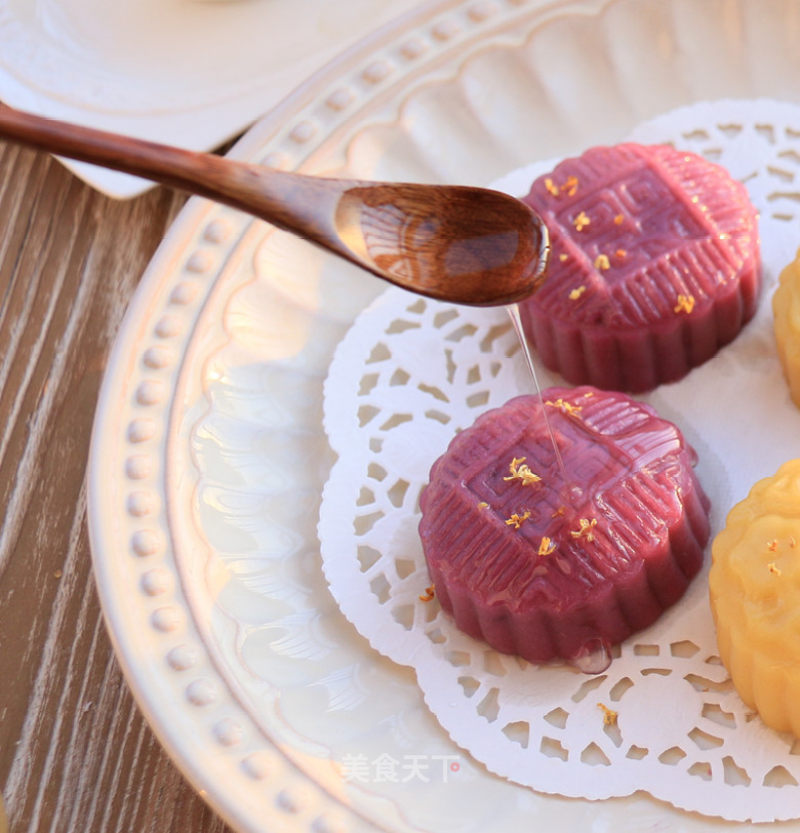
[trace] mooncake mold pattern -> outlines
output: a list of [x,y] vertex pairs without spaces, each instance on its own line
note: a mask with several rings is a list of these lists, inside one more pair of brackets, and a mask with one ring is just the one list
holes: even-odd
[[[666,608],[678,601],[700,568],[709,534],[709,502],[693,470],[697,457],[674,425],[659,418],[653,409],[622,394],[583,387],[546,389],[541,396],[521,396],[480,416],[473,425],[458,434],[432,468],[429,483],[421,493],[420,537],[438,601],[462,630],[500,650],[538,663],[561,658],[602,671],[611,646],[653,623]],[[550,440],[551,432],[569,481],[565,480]]]
[[[770,730],[738,695],[718,654],[707,589],[708,558],[682,598],[652,625],[613,648],[611,665],[601,674],[588,676],[563,663],[538,665],[495,650],[458,630],[433,591],[418,532],[419,500],[433,462],[479,415],[531,389],[529,376],[505,312],[442,306],[392,288],[359,317],[338,347],[326,380],[324,426],[336,458],[323,494],[318,528],[324,572],[339,609],[376,651],[413,670],[428,707],[451,739],[491,772],[545,793],[598,799],[644,791],[677,807],[730,820],[776,821],[800,816],[800,761],[795,736]],[[725,509],[745,495],[755,479],[776,472],[800,432],[800,412],[790,401],[776,353],[769,304],[761,303],[752,322],[734,341],[680,381],[639,397],[676,424],[699,453],[698,476],[711,500],[712,531],[722,527]],[[718,162],[744,183],[759,213],[765,295],[775,288],[778,273],[797,251],[797,206],[800,179],[800,108],[773,102],[711,102],[674,111],[639,127],[631,138],[644,144],[673,143]],[[513,194],[526,194],[532,181],[555,166],[556,160],[544,160],[513,172],[494,185]],[[560,376],[539,367],[541,386],[564,385]],[[353,678],[341,696],[361,694],[360,680]]]
[[611,147],[595,147],[537,178],[524,200],[539,212],[548,228],[552,247],[547,279],[539,292],[519,305],[525,333],[545,365],[573,384],[590,383],[604,388],[640,392],[683,377],[692,368],[705,362],[723,345],[733,340],[756,310],[761,270],[757,216],[744,186],[721,167],[691,152],[664,146],[626,143]]

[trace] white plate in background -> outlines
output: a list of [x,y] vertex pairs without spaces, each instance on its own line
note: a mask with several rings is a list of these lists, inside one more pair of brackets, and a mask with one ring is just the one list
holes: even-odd
[[[142,0],[0,0],[0,101],[36,113],[195,150],[211,150],[249,126],[330,59],[368,33],[421,3],[417,0]],[[96,188],[114,197],[131,197],[151,186],[144,180],[72,161],[67,165]]]

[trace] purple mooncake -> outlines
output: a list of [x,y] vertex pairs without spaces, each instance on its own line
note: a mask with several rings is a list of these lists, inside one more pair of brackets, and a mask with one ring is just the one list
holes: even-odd
[[[420,537],[437,598],[461,630],[499,650],[539,663],[559,658],[572,661],[615,644],[654,622],[666,608],[679,599],[701,566],[709,532],[709,502],[694,472],[695,454],[675,425],[661,418],[650,407],[622,394],[586,386],[573,389],[551,388],[539,396],[520,396],[478,418],[472,426],[460,432],[433,466],[421,499]],[[555,456],[543,408],[563,462],[563,469]]]
[[639,392],[679,379],[733,339],[755,312],[761,277],[757,214],[743,185],[732,178],[725,169],[694,154],[667,146],[645,146],[629,143],[611,147],[597,147],[559,164],[552,173],[536,179],[525,201],[540,214],[548,228],[552,247],[547,278],[539,292],[519,305],[524,332],[544,364],[574,384],[592,384],[602,388]]

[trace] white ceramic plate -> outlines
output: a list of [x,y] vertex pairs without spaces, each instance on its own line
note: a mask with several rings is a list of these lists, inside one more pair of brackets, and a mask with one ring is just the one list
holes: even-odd
[[[21,0],[0,0],[0,99],[14,106],[45,115],[198,150],[212,149],[250,125],[332,57],[364,35],[416,5],[419,0],[301,0]],[[151,186],[148,181],[70,161],[69,167],[88,182],[111,196],[130,197]]]
[[[595,803],[540,795],[491,775],[454,746],[425,708],[412,672],[379,657],[342,617],[325,588],[315,532],[320,493],[333,459],[321,427],[322,384],[332,352],[356,314],[383,288],[376,281],[259,222],[198,199],[188,203],[142,281],[113,353],[99,404],[90,467],[90,524],[98,585],[113,639],[133,690],[164,744],[196,787],[238,831],[516,831],[521,829],[707,831],[730,827],[638,795]],[[233,155],[312,173],[484,184],[525,163],[620,139],[639,122],[681,105],[705,99],[770,97],[798,102],[800,9],[794,0],[627,0],[545,3],[519,0],[446,0],[382,32],[335,63],[248,134]]]

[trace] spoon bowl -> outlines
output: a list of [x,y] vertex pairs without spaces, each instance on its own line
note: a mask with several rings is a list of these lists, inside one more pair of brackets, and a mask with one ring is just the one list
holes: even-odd
[[501,192],[463,186],[392,183],[323,178],[281,171],[208,153],[198,153],[29,114],[0,104],[0,137],[57,154],[148,178],[240,209],[310,241],[385,280],[427,297],[469,305],[483,306],[512,304],[534,294],[544,280],[549,252],[548,233],[540,217],[524,203]]

